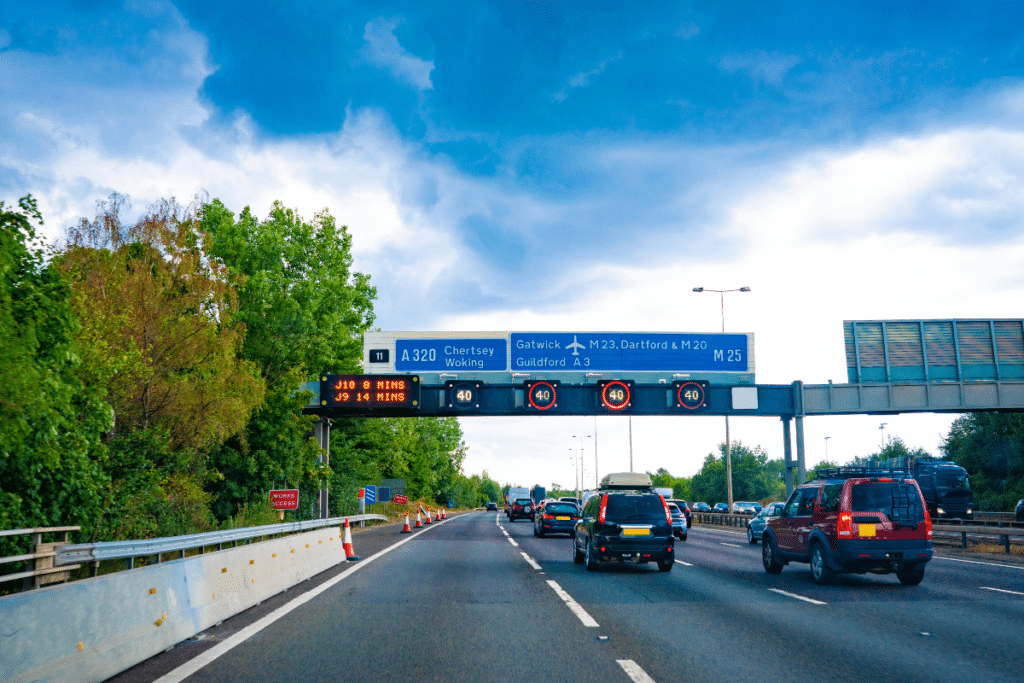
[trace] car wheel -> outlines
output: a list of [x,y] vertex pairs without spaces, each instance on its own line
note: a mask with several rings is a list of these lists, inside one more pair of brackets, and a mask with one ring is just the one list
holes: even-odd
[[588,540],[585,551],[585,566],[588,571],[594,571],[598,569],[599,563],[592,555],[591,546],[589,539]]
[[769,573],[778,574],[782,571],[783,565],[778,559],[773,540],[770,538],[764,538],[762,541],[762,557],[764,569]]
[[536,535],[541,538],[545,538],[545,533],[543,529],[542,528],[538,529],[537,530],[535,525],[536,533]]
[[897,571],[897,576],[901,583],[905,585],[915,586],[921,583],[924,577],[925,571],[925,563],[917,563],[910,565],[903,565]]
[[815,543],[812,550],[810,563],[813,578],[816,583],[820,585],[826,585],[831,584],[834,580],[837,573],[828,566],[825,553],[820,543]]
[[663,560],[659,560],[657,564],[658,566],[659,572],[667,572],[672,570],[674,563],[674,561],[670,558]]
[[584,553],[580,551],[576,545],[576,540],[573,536],[573,562],[577,564],[582,564],[584,561]]
[[758,540],[755,536],[750,525],[747,525],[747,539],[749,544],[757,544]]

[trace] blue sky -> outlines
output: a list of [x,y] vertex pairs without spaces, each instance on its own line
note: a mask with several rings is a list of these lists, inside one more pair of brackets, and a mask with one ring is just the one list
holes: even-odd
[[[248,205],[262,215],[277,198],[308,216],[326,206],[353,233],[356,267],[370,273],[379,290],[378,323],[384,330],[718,330],[718,298],[693,294],[692,287],[753,289],[727,301],[727,325],[756,334],[759,383],[844,381],[841,322],[846,318],[1021,317],[1024,196],[1024,5],[1016,2],[707,3],[519,2],[59,2],[5,3],[0,12],[0,196],[10,201],[30,191],[39,198],[52,237],[113,191],[129,194],[137,211],[161,197],[219,196],[235,212]],[[464,420],[471,455],[466,468],[526,484],[570,480],[566,451],[588,420]],[[634,448],[639,464],[691,475],[721,436],[720,419],[634,419]],[[880,439],[877,418],[821,418],[808,421],[809,460],[827,435],[833,459],[862,454]],[[934,452],[950,418],[891,416],[887,431]],[[781,430],[775,421],[737,420],[733,437],[781,453]],[[628,450],[623,419],[602,417],[599,429],[612,469]]]

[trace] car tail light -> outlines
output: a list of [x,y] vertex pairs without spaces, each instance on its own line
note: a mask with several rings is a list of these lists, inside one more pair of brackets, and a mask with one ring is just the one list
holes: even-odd
[[555,518],[555,516],[551,514],[546,513],[543,515],[543,519],[548,520],[556,519]]
[[672,518],[671,513],[664,498],[659,494],[659,498],[663,504],[663,506],[665,513],[667,522],[671,527],[672,523]]
[[605,523],[607,503],[608,499],[608,494],[604,494],[601,500],[598,518],[598,523],[603,524]]
[[933,540],[933,532],[932,521],[929,513],[926,506],[924,512],[926,535],[927,540]]
[[843,512],[839,514],[837,522],[837,535],[841,538],[852,538],[852,514],[850,513]]

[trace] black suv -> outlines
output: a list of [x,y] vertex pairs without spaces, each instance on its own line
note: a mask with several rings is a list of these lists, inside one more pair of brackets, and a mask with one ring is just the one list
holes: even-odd
[[818,479],[798,487],[786,503],[780,516],[768,520],[763,533],[762,556],[765,571],[778,574],[789,561],[810,563],[813,579],[820,584],[831,583],[839,572],[888,574],[894,572],[904,585],[917,585],[923,580],[926,564],[932,557],[933,532],[931,519],[918,484],[903,471],[869,467],[842,467],[820,470]]
[[509,521],[514,522],[519,518],[526,518],[532,521],[534,518],[534,502],[529,498],[517,498],[512,504],[509,513]]
[[608,474],[602,479],[601,488],[585,505],[581,517],[574,530],[573,557],[575,564],[585,563],[587,570],[595,571],[603,560],[638,564],[656,562],[660,571],[669,572],[674,564],[674,541],[671,517],[666,503],[660,495],[651,489],[650,477],[646,474],[630,473]]
[[1018,523],[1024,521],[1024,499],[1018,500],[1015,510],[1015,519]]

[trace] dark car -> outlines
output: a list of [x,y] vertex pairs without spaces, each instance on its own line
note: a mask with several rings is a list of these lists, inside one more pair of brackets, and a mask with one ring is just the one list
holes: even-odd
[[497,511],[498,509],[496,502],[491,501],[487,501],[486,506],[486,511]]
[[747,524],[747,535],[748,543],[755,544],[762,539],[764,529],[769,519],[780,516],[785,503],[781,502],[772,502],[762,508]]
[[666,502],[672,519],[672,524],[673,534],[680,540],[684,541],[687,539],[688,531],[685,515],[675,502]]
[[520,518],[534,519],[534,503],[532,499],[528,498],[519,498],[514,500],[510,508],[509,515],[509,521],[514,522]]
[[729,507],[727,503],[717,503],[712,508],[711,512],[716,513],[729,514]]
[[542,538],[548,533],[563,533],[569,535],[573,535],[575,525],[580,519],[579,509],[575,503],[549,500],[536,509],[534,519],[534,535]]
[[686,501],[679,499],[668,499],[666,502],[675,504],[685,516],[687,525],[687,529],[692,526],[692,513]]
[[709,513],[712,511],[711,507],[705,502],[698,502],[693,504],[692,508],[692,512]]
[[933,555],[933,536],[932,523],[925,500],[916,481],[900,470],[861,466],[832,468],[819,471],[819,478],[795,489],[779,517],[768,519],[762,542],[762,557],[765,571],[778,574],[788,562],[809,562],[815,583],[830,584],[839,572],[884,574],[895,573],[903,585],[918,585],[923,579],[926,565]]
[[1015,510],[1015,520],[1018,522],[1024,522],[1024,499],[1021,499],[1017,504]]
[[573,561],[578,564],[585,564],[589,571],[597,570],[601,562],[640,563],[656,562],[661,572],[669,572],[674,565],[674,541],[671,516],[662,497],[651,489],[650,476],[638,473],[618,473],[605,476],[597,493],[585,504],[580,521],[575,525],[573,545]]

